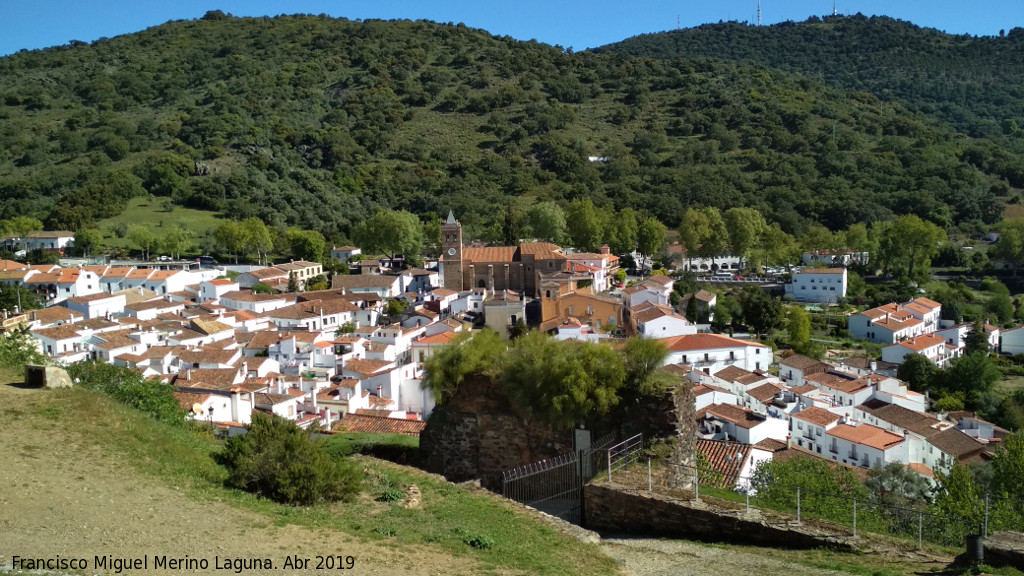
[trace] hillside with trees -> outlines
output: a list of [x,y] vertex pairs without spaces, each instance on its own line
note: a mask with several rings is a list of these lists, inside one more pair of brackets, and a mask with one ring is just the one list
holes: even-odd
[[[1005,134],[962,134],[947,119],[862,91],[830,86],[812,76],[702,57],[662,59],[578,52],[496,36],[460,25],[404,21],[352,21],[312,16],[237,19],[215,10],[198,20],[171,22],[134,34],[0,58],[0,220],[24,215],[44,221],[48,228],[85,229],[122,212],[133,199],[149,196],[151,204],[208,210],[240,222],[256,217],[283,234],[290,227],[316,230],[332,242],[354,238],[357,224],[383,209],[409,211],[428,223],[454,209],[471,237],[495,242],[526,234],[527,215],[535,205],[550,202],[564,208],[594,206],[601,215],[623,210],[640,224],[650,216],[675,229],[690,207],[753,208],[788,234],[803,235],[817,222],[833,230],[912,214],[942,227],[973,229],[1000,221],[1004,204],[1019,201],[1021,155],[1004,145]],[[616,219],[605,219],[602,230],[587,237],[607,241]]]

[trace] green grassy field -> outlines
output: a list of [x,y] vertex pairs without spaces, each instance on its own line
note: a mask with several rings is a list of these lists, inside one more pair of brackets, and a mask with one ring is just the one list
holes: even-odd
[[[222,221],[212,212],[197,210],[175,206],[170,211],[166,211],[163,198],[150,197],[132,198],[123,214],[99,221],[96,227],[104,233],[104,243],[111,247],[119,248],[136,249],[135,244],[126,237],[118,237],[114,231],[120,229],[127,230],[136,225],[144,226],[160,237],[165,229],[181,226],[193,233],[192,245],[198,247],[199,241]],[[189,251],[194,252],[196,247]]]
[[[490,493],[463,489],[418,471],[371,458],[357,456],[366,474],[367,488],[355,502],[317,505],[305,508],[282,505],[222,486],[226,472],[210,458],[221,442],[202,432],[157,422],[102,395],[83,389],[66,389],[46,393],[31,409],[31,418],[60,423],[86,443],[130,463],[136,473],[152,476],[202,502],[221,502],[258,513],[280,527],[290,524],[312,528],[332,528],[362,539],[384,541],[400,550],[406,546],[423,546],[455,556],[469,555],[483,567],[500,572],[558,575],[618,573],[614,561],[601,553],[595,545],[581,543],[559,532]],[[377,501],[388,488],[404,492],[415,483],[423,498],[418,508],[406,508],[397,503]],[[18,371],[4,371],[0,375],[4,382],[21,381]],[[472,544],[483,541],[493,544],[482,549]],[[349,444],[366,440],[350,439]]]

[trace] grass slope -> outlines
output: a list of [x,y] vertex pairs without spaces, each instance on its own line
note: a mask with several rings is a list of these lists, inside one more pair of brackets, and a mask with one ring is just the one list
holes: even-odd
[[166,210],[162,199],[148,196],[130,199],[125,211],[119,215],[99,221],[95,226],[104,234],[104,243],[111,247],[133,249],[138,248],[129,238],[117,236],[116,230],[127,231],[136,225],[146,227],[159,237],[167,230],[178,227],[191,231],[193,245],[198,246],[200,240],[217,227],[221,221],[214,212],[193,209],[172,205],[170,211]]
[[[78,438],[81,443],[129,465],[125,481],[137,474],[148,476],[201,502],[225,504],[261,515],[272,525],[336,530],[364,541],[385,543],[389,548],[409,552],[424,548],[454,559],[466,557],[488,571],[539,574],[616,574],[615,564],[593,545],[579,543],[495,497],[470,492],[415,470],[367,458],[363,460],[370,487],[356,502],[300,508],[279,505],[220,485],[226,473],[209,458],[220,442],[209,436],[156,422],[89,390],[29,391],[33,397],[16,409],[22,426],[30,420],[51,428],[58,423],[68,433]],[[386,486],[402,489],[414,483],[422,492],[422,504],[414,509],[375,500]],[[492,548],[480,551],[466,543],[476,536],[486,536],[494,542]],[[0,375],[7,382],[21,379],[14,372]],[[5,408],[3,418],[10,418],[12,407]]]

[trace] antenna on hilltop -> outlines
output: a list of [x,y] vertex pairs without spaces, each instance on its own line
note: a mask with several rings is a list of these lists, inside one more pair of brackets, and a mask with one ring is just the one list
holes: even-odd
[[833,11],[832,15],[835,16],[837,15],[836,2],[836,0],[833,0]]
[[762,24],[762,19],[761,2],[762,1],[758,0],[757,7],[757,26],[761,26]]
[[677,30],[681,29],[681,23],[680,16],[681,15],[677,14]]

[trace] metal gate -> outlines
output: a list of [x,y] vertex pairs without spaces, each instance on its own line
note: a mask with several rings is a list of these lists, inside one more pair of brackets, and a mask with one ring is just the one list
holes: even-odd
[[502,494],[506,497],[576,525],[583,525],[583,486],[601,470],[607,447],[615,442],[616,434],[609,434],[583,450],[563,454],[505,471],[502,475]]

